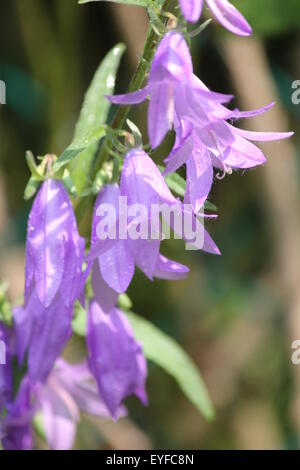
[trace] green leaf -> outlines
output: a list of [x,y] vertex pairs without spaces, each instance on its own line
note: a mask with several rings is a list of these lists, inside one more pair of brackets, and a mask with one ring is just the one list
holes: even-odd
[[85,96],[83,104],[76,127],[73,142],[60,157],[56,165],[58,170],[61,166],[71,162],[70,167],[70,177],[76,188],[77,193],[80,194],[86,187],[89,183],[89,178],[90,168],[93,162],[94,156],[98,148],[98,141],[105,136],[106,130],[105,124],[111,104],[106,98],[105,95],[114,93],[115,78],[121,58],[125,50],[124,44],[118,44],[107,54],[99,66]]
[[[118,44],[107,54],[99,66],[96,72],[84,99],[83,105],[75,131],[75,140],[86,133],[92,127],[102,125],[106,122],[111,104],[106,98],[105,95],[114,93],[115,79],[121,58],[125,50],[124,44]],[[71,177],[79,195],[86,188],[89,183],[89,175],[91,166],[93,162],[94,156],[98,148],[98,144],[92,145],[71,163]]]
[[75,138],[69,147],[62,153],[57,161],[54,166],[54,172],[57,172],[64,166],[85,150],[91,147],[101,139],[105,135],[106,131],[106,126],[102,125],[97,128],[90,131],[85,135]]
[[85,337],[87,333],[87,315],[85,310],[82,306],[78,301],[76,301],[74,309],[74,318],[72,322],[72,328],[73,332],[80,336]]
[[30,151],[26,151],[25,157],[26,157],[27,164],[31,172],[32,176],[36,178],[37,179],[42,179],[42,174],[36,164],[33,153]]
[[125,293],[123,294],[121,294],[118,298],[118,307],[123,310],[130,310],[133,306],[132,302],[129,296]]
[[165,178],[166,182],[170,189],[180,197],[184,197],[186,188],[186,183],[184,179],[179,174],[175,173],[172,173],[165,176]]
[[[206,419],[211,420],[214,416],[214,409],[204,383],[198,370],[193,362],[184,351],[173,339],[169,337],[150,322],[131,312],[126,312],[133,329],[136,339],[142,343],[145,356],[161,367],[174,378],[184,393],[190,400],[202,413]],[[80,304],[76,301],[75,316],[71,326],[73,330],[77,335],[85,337],[87,330],[87,314]],[[121,303],[125,298],[120,296]]]
[[211,420],[214,416],[214,409],[204,383],[196,366],[180,346],[176,342],[161,331],[150,322],[129,311],[127,314],[134,331],[136,338],[142,343],[144,352],[146,357],[154,362],[161,367],[173,377],[185,394],[190,400],[202,413],[206,419]]
[[32,176],[29,180],[26,186],[24,193],[24,199],[27,200],[28,200],[33,197],[38,189],[40,182],[40,180],[38,180]]
[[217,206],[209,201],[205,201],[204,205],[204,209],[208,211],[216,212],[217,210]]
[[115,3],[119,3],[138,6],[144,7],[148,7],[153,6],[153,0],[79,0],[78,4],[84,4],[92,2],[101,1],[105,1]]
[[13,321],[12,314],[11,306],[8,300],[6,295],[8,288],[8,283],[4,282],[0,284],[0,321],[1,321],[6,324],[6,325],[11,326]]
[[43,439],[44,440],[46,440],[45,428],[44,424],[44,420],[43,413],[39,411],[34,417],[33,420],[33,424],[35,431],[39,437]]

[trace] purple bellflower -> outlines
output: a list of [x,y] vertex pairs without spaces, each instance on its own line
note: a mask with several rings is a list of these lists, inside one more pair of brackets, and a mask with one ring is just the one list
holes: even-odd
[[212,92],[207,89],[200,88],[196,82],[196,78],[193,72],[192,60],[188,46],[182,34],[175,32],[169,32],[161,40],[154,57],[146,87],[138,91],[122,95],[108,96],[111,102],[124,105],[140,103],[150,96],[148,112],[148,131],[150,142],[153,148],[158,147],[168,131],[172,128],[176,114],[182,118],[186,117],[192,120],[197,120],[200,125],[206,125],[211,122],[224,118],[229,118],[232,113],[219,105],[231,100],[232,96]]
[[147,398],[145,387],[147,372],[147,365],[140,345],[135,339],[130,325],[124,313],[116,308],[118,293],[105,282],[101,273],[100,264],[97,259],[93,264],[92,275],[92,282],[94,297],[89,307],[87,339],[88,363],[98,385],[99,392],[113,419],[118,419],[120,408],[124,399],[128,396],[134,394],[141,400],[143,404],[147,404]]
[[[120,189],[117,184],[106,186],[100,193],[96,202],[92,227],[92,247],[88,259],[96,259],[95,262],[100,264],[94,268],[93,278],[99,276],[98,270],[106,283],[119,294],[126,291],[134,275],[135,265],[139,267],[151,281],[155,277],[165,279],[183,279],[189,271],[184,265],[168,259],[160,254],[160,239],[131,239],[127,232],[123,234],[123,239],[118,238],[121,233],[116,233],[117,239],[111,248],[98,255],[103,243],[97,236],[97,226],[101,219],[97,214],[98,210],[108,203],[115,209],[117,224],[112,220],[112,224],[120,226],[121,215],[119,208],[121,195],[126,199],[129,210],[135,204],[141,203],[147,212],[146,218],[151,214],[151,204],[157,204],[162,201],[171,204],[175,204],[180,207],[178,202],[170,192],[161,174],[149,156],[141,150],[136,149],[129,152],[125,158],[122,172]],[[147,220],[141,220],[141,224]]]
[[[23,379],[15,402],[7,406],[7,414],[1,423],[2,444],[5,450],[29,450],[33,448],[32,431],[32,422],[35,415],[41,412],[45,437],[50,448],[54,450],[70,450],[73,446],[76,434],[76,430],[80,415],[80,410],[97,417],[110,418],[110,412],[99,396],[97,386],[90,371],[85,362],[73,365],[69,364],[62,359],[58,359],[45,383],[31,384],[27,375]],[[127,415],[125,407],[118,407],[115,414],[117,418]]]
[[[37,409],[42,412],[45,435],[50,448],[54,450],[70,450],[73,446],[76,434],[77,425],[80,418],[80,410],[97,417],[110,418],[110,412],[100,397],[98,391],[97,386],[89,369],[86,362],[73,365],[69,364],[62,359],[58,359],[45,384],[37,384],[34,388],[34,392]],[[126,409],[123,407],[117,407],[115,414],[117,418],[126,415]]]
[[[162,204],[174,209],[183,216],[183,205],[171,193],[162,175],[151,158],[142,149],[132,149],[125,156],[121,178],[120,189],[116,184],[105,187],[99,195],[96,203],[93,221],[91,250],[87,259],[91,261],[99,262],[99,269],[97,266],[93,276],[99,276],[98,268],[102,277],[107,284],[118,293],[122,293],[126,291],[133,277],[136,264],[150,280],[157,278],[174,280],[184,278],[188,272],[188,268],[161,255],[160,250],[161,238],[155,230],[159,231],[157,212]],[[113,220],[111,224],[117,229],[124,212],[120,213],[119,206],[120,196],[126,198],[129,215],[131,208],[137,208],[138,216],[132,215],[131,220],[126,221],[128,231],[123,235],[123,239],[117,238],[121,234],[116,232],[117,241],[103,253],[103,241],[98,239],[97,234],[98,223],[103,223],[97,214],[107,203],[116,209],[117,225]],[[198,248],[214,254],[220,253],[209,234],[204,230],[204,241]],[[147,232],[145,237],[132,236],[133,228],[139,236],[139,227],[146,225],[155,227],[152,233]]]
[[[223,26],[232,33],[243,36],[248,36],[252,34],[252,30],[246,19],[243,16],[228,0],[205,0],[212,13],[219,22]],[[198,21],[202,12],[204,0],[179,0],[180,5],[183,15],[187,21],[194,23]]]
[[48,179],[43,184],[35,199],[29,218],[26,248],[25,299],[25,307],[14,310],[14,320],[16,326],[18,357],[21,364],[28,350],[28,365],[29,377],[32,382],[44,381],[71,334],[71,325],[74,303],[82,288],[82,266],[84,255],[84,239],[79,236],[74,212],[67,193],[62,183],[52,179]]
[[254,133],[242,130],[232,126],[225,120],[251,117],[261,114],[269,109],[273,103],[261,109],[247,112],[233,111],[227,109],[221,104],[230,100],[231,96],[212,93],[193,73],[192,62],[188,46],[180,33],[172,32],[166,34],[160,43],[154,58],[147,85],[144,89],[128,94],[110,97],[112,102],[123,104],[133,104],[143,101],[149,94],[150,100],[148,115],[149,139],[153,147],[159,146],[167,131],[174,125],[176,133],[176,140],[174,148],[167,160],[166,174],[174,171],[186,162],[187,167],[187,192],[186,200],[189,200],[196,214],[203,205],[211,188],[213,179],[213,166],[225,174],[230,172],[232,168],[249,168],[265,163],[265,158],[261,150],[248,141],[264,141],[277,140],[290,137],[293,133]]
[[[147,365],[143,354],[141,345],[135,340],[131,326],[124,313],[120,310],[116,308],[112,308],[108,313],[104,312],[100,305],[97,301],[92,300],[89,308],[87,342],[89,366],[98,384],[99,392],[113,419],[117,419],[120,407],[125,398],[133,394],[137,396],[145,406],[147,403],[147,397],[145,387],[147,372]],[[104,289],[110,289],[107,285]]]
[[[248,169],[265,163],[266,159],[262,151],[250,141],[262,142],[279,140],[291,137],[293,132],[282,133],[278,132],[251,132],[237,128],[223,120],[209,124],[205,127],[198,127],[186,119],[182,119],[175,124],[176,139],[174,147],[171,153],[165,161],[166,165],[164,174],[172,173],[186,163],[187,179],[187,196],[195,213],[199,211],[207,198],[212,186],[215,168],[223,175],[232,173],[232,169]],[[259,110],[242,113],[238,112],[232,112],[237,117],[250,117],[265,112],[271,105]]]

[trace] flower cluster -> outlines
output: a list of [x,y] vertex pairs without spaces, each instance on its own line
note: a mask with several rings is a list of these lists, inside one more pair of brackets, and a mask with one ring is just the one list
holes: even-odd
[[[165,161],[166,167],[161,171],[150,156],[140,147],[130,148],[124,157],[120,180],[105,185],[98,194],[94,209],[89,252],[85,254],[85,241],[79,234],[72,204],[62,181],[49,177],[43,183],[36,197],[29,217],[26,248],[25,297],[24,306],[15,308],[13,314],[13,328],[7,328],[0,322],[0,338],[6,346],[6,366],[0,366],[0,410],[3,414],[0,426],[3,448],[8,449],[30,449],[33,445],[33,421],[38,412],[42,412],[45,437],[52,449],[69,449],[73,446],[80,409],[95,416],[110,417],[115,420],[126,414],[124,399],[133,393],[146,405],[147,397],[145,388],[147,368],[142,346],[135,338],[126,314],[118,308],[118,297],[127,291],[137,266],[150,280],[154,278],[179,280],[187,276],[189,270],[186,266],[165,257],[161,252],[162,238],[149,232],[144,238],[129,238],[129,231],[139,232],[144,221],[153,221],[154,215],[152,208],[163,204],[185,215],[187,205],[194,225],[203,225],[205,218],[203,211],[215,176],[229,174],[236,169],[245,169],[261,165],[266,161],[264,154],[252,141],[270,141],[290,137],[293,133],[258,133],[245,131],[233,125],[235,120],[254,116],[267,111],[272,104],[258,110],[246,112],[228,109],[225,105],[233,97],[211,91],[194,75],[192,61],[188,46],[183,35],[173,31],[163,37],[154,56],[147,84],[144,88],[128,94],[108,97],[111,102],[120,105],[138,104],[149,97],[148,120],[149,141],[153,149],[160,145],[168,132],[173,129],[176,137],[174,147]],[[71,335],[75,302],[80,302],[87,311],[87,328],[86,341],[88,358],[80,364],[70,364],[60,357]],[[146,209],[138,218],[132,216],[126,223],[125,232],[112,239],[103,240],[98,235],[98,226],[105,222],[101,210],[107,203],[114,208],[117,221],[109,221],[108,228],[113,230],[123,216],[119,203],[121,197],[125,197],[130,206],[141,205]],[[251,34],[251,28],[239,12],[226,0],[206,0],[207,5],[221,24],[234,33],[244,35]],[[183,202],[173,195],[166,181],[166,176],[182,166],[186,164],[186,188]],[[199,19],[203,5],[203,0],[180,0],[181,9],[187,20],[193,22]],[[12,364],[16,360],[24,372],[17,394],[12,391]],[[199,248],[214,254],[220,254],[219,249],[203,227],[203,239]],[[90,283],[90,296],[85,295],[85,283]],[[169,220],[170,227],[175,230],[174,220]],[[160,222],[156,234],[161,232]]]

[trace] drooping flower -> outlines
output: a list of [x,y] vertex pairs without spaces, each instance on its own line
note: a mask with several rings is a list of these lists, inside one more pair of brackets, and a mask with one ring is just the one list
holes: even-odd
[[90,303],[89,309],[87,341],[89,366],[97,382],[100,394],[114,419],[118,419],[118,411],[125,398],[133,394],[137,396],[145,406],[147,403],[147,397],[145,389],[145,385],[147,373],[147,367],[141,346],[134,338],[131,326],[124,313],[117,308],[113,308],[107,313],[103,311],[99,303],[94,300]]
[[203,126],[220,119],[231,117],[231,112],[219,105],[231,100],[232,96],[212,92],[198,86],[193,70],[192,60],[188,46],[182,34],[175,32],[169,32],[162,39],[157,49],[152,63],[148,81],[146,87],[138,91],[122,95],[109,96],[110,101],[116,104],[137,104],[143,102],[149,95],[150,99],[148,110],[148,131],[150,142],[153,148],[157,147],[162,141],[168,131],[172,128],[176,114],[182,119],[186,117],[198,123]]
[[[98,260],[101,276],[108,285],[118,293],[122,293],[126,291],[133,277],[136,264],[150,280],[154,278],[169,279],[181,279],[185,277],[188,271],[186,267],[161,255],[160,251],[161,237],[161,227],[159,219],[160,212],[165,222],[175,231],[176,236],[194,244],[196,248],[215,254],[221,254],[201,223],[195,220],[196,227],[190,235],[186,229],[188,223],[181,225],[193,218],[193,214],[186,214],[186,208],[172,194],[159,170],[150,157],[142,149],[133,149],[125,155],[121,178],[120,189],[116,184],[107,186],[99,195],[96,203],[93,221],[91,250],[88,256],[89,261]],[[107,216],[103,217],[106,210],[106,205],[115,209],[116,220],[112,218],[108,232],[112,229],[116,231],[112,234],[116,239],[110,248],[103,251],[104,240],[96,234],[99,225],[103,227],[102,220],[107,225]],[[120,197],[125,198],[127,206],[126,222],[124,222],[124,215],[126,211],[123,207],[119,209]],[[120,229],[121,222],[128,228],[124,231]],[[174,223],[174,219],[179,219],[178,224]],[[167,215],[163,209],[167,209]]]
[[[99,195],[95,205],[92,227],[92,246],[89,259],[94,260],[93,271],[93,277],[94,291],[97,292],[97,284],[104,282],[110,286],[114,291],[120,294],[126,291],[133,277],[136,264],[152,281],[153,277],[168,279],[183,279],[189,271],[184,265],[168,259],[160,254],[160,239],[143,238],[131,239],[127,229],[127,221],[124,221],[125,231],[121,239],[119,229],[121,225],[120,205],[121,197],[126,198],[128,210],[135,204],[140,203],[150,217],[151,211],[150,203],[154,205],[164,199],[159,196],[159,190],[165,191],[165,197],[180,207],[166,185],[162,176],[152,161],[143,151],[132,151],[125,157],[121,181],[121,188],[116,184],[106,186]],[[112,247],[101,253],[103,241],[98,239],[97,228],[102,218],[97,214],[99,210],[109,204],[116,216],[111,222],[116,231],[116,239]],[[132,163],[138,156],[142,159],[140,163],[144,166],[148,181],[153,180],[153,187],[149,186],[146,180],[134,170]],[[110,309],[115,302],[116,296],[110,293],[108,301],[108,309],[101,298],[101,304],[105,311]],[[138,184],[141,190],[141,198],[137,200]],[[139,220],[140,226],[148,220]],[[144,189],[140,186],[144,182]],[[155,189],[155,181],[157,181],[157,186]],[[128,192],[129,187],[133,188]],[[135,196],[132,194],[136,190]]]
[[265,158],[262,152],[248,140],[255,140],[260,141],[277,140],[290,137],[293,133],[251,133],[232,126],[225,120],[252,117],[267,111],[274,103],[257,110],[246,112],[235,110],[231,111],[222,105],[232,97],[212,93],[193,73],[192,62],[188,47],[182,35],[173,31],[165,35],[158,47],[151,69],[147,86],[143,89],[129,94],[110,97],[112,102],[122,104],[134,104],[142,101],[150,95],[150,101],[148,113],[148,125],[150,141],[153,147],[159,145],[168,130],[174,125],[176,133],[175,147],[167,160],[166,174],[176,170],[185,162],[187,166],[187,195],[186,200],[190,200],[193,210],[197,213],[203,205],[211,188],[213,177],[213,167],[220,169],[223,173],[230,172],[232,168],[248,168],[259,165],[265,162]]
[[[244,17],[228,0],[205,0],[212,13],[221,24],[232,33],[243,36],[248,36],[252,34],[252,30],[246,19]],[[204,1],[202,0],[179,0],[182,12],[186,20],[193,23],[198,21],[201,15]]]
[[71,323],[74,303],[79,294],[82,287],[82,267],[84,255],[84,239],[79,236],[74,212],[67,193],[62,183],[52,179],[47,179],[43,184],[35,200],[29,217],[26,250],[25,297],[25,306],[15,310],[14,317],[16,328],[19,362],[23,361],[25,354],[28,350],[28,369],[31,382],[44,381],[71,334]]
[[[42,414],[44,428],[46,439],[52,450],[68,450],[72,449],[76,435],[76,431],[80,416],[80,410],[91,415],[106,418],[111,418],[110,412],[99,395],[98,389],[93,377],[85,361],[79,364],[71,365],[62,359],[58,359],[54,367],[45,384],[37,384],[33,391],[37,408]],[[116,418],[126,415],[126,409],[120,406],[116,410]]]
[[[16,400],[7,406],[7,415],[1,420],[0,427],[3,448],[7,450],[28,450],[33,448],[32,430],[34,417],[41,412],[43,428],[48,445],[54,450],[70,450],[73,446],[81,410],[91,415],[110,419],[110,413],[100,396],[94,379],[85,361],[79,364],[72,365],[60,358],[56,362],[54,367],[45,383],[32,384],[27,375],[23,379]],[[116,409],[116,418],[126,415],[126,410],[123,406]]]
[[[166,165],[164,174],[172,173],[186,163],[187,177],[187,194],[195,214],[200,210],[207,198],[212,186],[215,167],[222,174],[231,173],[233,169],[248,169],[265,163],[266,159],[262,151],[250,141],[265,142],[279,140],[291,137],[294,133],[254,132],[246,131],[233,126],[224,120],[212,123],[204,127],[199,127],[186,119],[178,120],[175,127],[176,137],[174,148],[165,161]],[[247,117],[267,111],[269,106],[256,111],[247,113],[236,113],[237,117]]]

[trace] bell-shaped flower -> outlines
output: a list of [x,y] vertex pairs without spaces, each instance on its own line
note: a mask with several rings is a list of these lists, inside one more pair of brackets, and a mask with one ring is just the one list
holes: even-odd
[[147,397],[145,389],[145,385],[147,373],[147,368],[146,361],[143,354],[141,345],[135,340],[131,326],[124,313],[120,310],[116,308],[112,308],[108,313],[104,312],[99,303],[94,300],[90,303],[89,309],[87,341],[89,366],[97,382],[100,394],[111,414],[114,419],[118,419],[118,411],[125,398],[133,394],[137,396],[143,404],[147,405]]
[[[36,409],[42,413],[45,435],[47,441],[51,449],[56,450],[71,450],[75,441],[77,426],[80,419],[80,410],[90,415],[105,418],[111,418],[110,412],[99,395],[98,388],[86,362],[73,365],[69,364],[62,359],[58,359],[45,384],[38,384],[34,387],[33,392],[35,399]],[[126,415],[126,409],[123,407],[117,407],[116,412],[116,418]]]
[[18,356],[21,363],[27,351],[29,376],[32,382],[45,380],[58,356],[59,356],[71,333],[71,323],[74,303],[82,288],[82,267],[84,256],[84,239],[79,236],[74,212],[67,193],[62,183],[52,179],[48,179],[43,184],[36,197],[29,217],[26,248],[25,299],[25,308],[16,309],[14,313],[18,347]]
[[[187,181],[187,189],[192,207],[195,214],[199,211],[207,198],[212,186],[215,168],[223,175],[231,173],[233,169],[247,169],[266,163],[266,158],[261,150],[250,141],[264,142],[284,139],[292,136],[293,132],[250,132],[235,127],[224,120],[212,123],[205,127],[200,127],[187,120],[178,120],[175,126],[176,140],[173,150],[166,160],[166,168],[164,174],[172,173],[186,163]],[[259,110],[241,113],[233,111],[234,117],[251,117],[262,113],[269,109],[270,105]]]
[[232,96],[212,92],[207,89],[200,88],[194,75],[192,61],[188,46],[182,34],[175,32],[169,32],[162,39],[157,49],[152,63],[148,81],[146,87],[138,91],[122,95],[108,96],[111,102],[124,105],[140,103],[150,96],[148,112],[148,131],[150,142],[153,148],[157,147],[162,141],[168,131],[172,128],[176,113],[182,118],[186,117],[197,121],[201,126],[220,119],[230,117],[230,112],[219,105],[231,100]]
[[[88,256],[88,261],[94,261],[93,268],[93,283],[95,295],[101,287],[103,281],[117,293],[122,293],[126,291],[134,275],[135,265],[144,272],[151,281],[154,277],[164,279],[181,279],[185,277],[189,270],[183,265],[164,257],[160,252],[160,234],[155,230],[159,225],[157,212],[160,202],[175,206],[181,212],[181,205],[172,195],[161,174],[149,156],[141,150],[137,149],[129,151],[125,158],[122,172],[120,189],[117,184],[107,185],[99,194],[95,206],[92,227],[91,251]],[[103,251],[106,242],[101,233],[99,238],[97,232],[102,226],[103,235],[107,234],[114,237],[111,247]],[[115,294],[110,294],[105,305],[101,302],[102,308],[107,311],[114,305],[116,298]],[[144,227],[145,229],[139,231],[139,227]],[[109,227],[104,230],[105,225]]]
[[[72,365],[60,358],[56,362],[45,383],[32,385],[27,375],[23,379],[15,401],[7,406],[7,414],[0,424],[2,444],[5,450],[27,450],[33,448],[32,429],[32,422],[37,413],[41,413],[44,434],[49,447],[54,450],[71,450],[74,443],[78,423],[80,419],[80,410],[90,415],[105,418],[111,418],[110,412],[99,395],[98,388],[86,362]],[[115,410],[118,418],[126,415],[126,408],[121,406]]]
[[227,0],[179,0],[180,6],[183,14],[186,20],[193,23],[198,21],[202,12],[204,1],[205,1],[212,13],[219,22],[221,24],[228,30],[235,34],[242,36],[248,36],[252,34],[252,30],[247,21],[241,13]]

